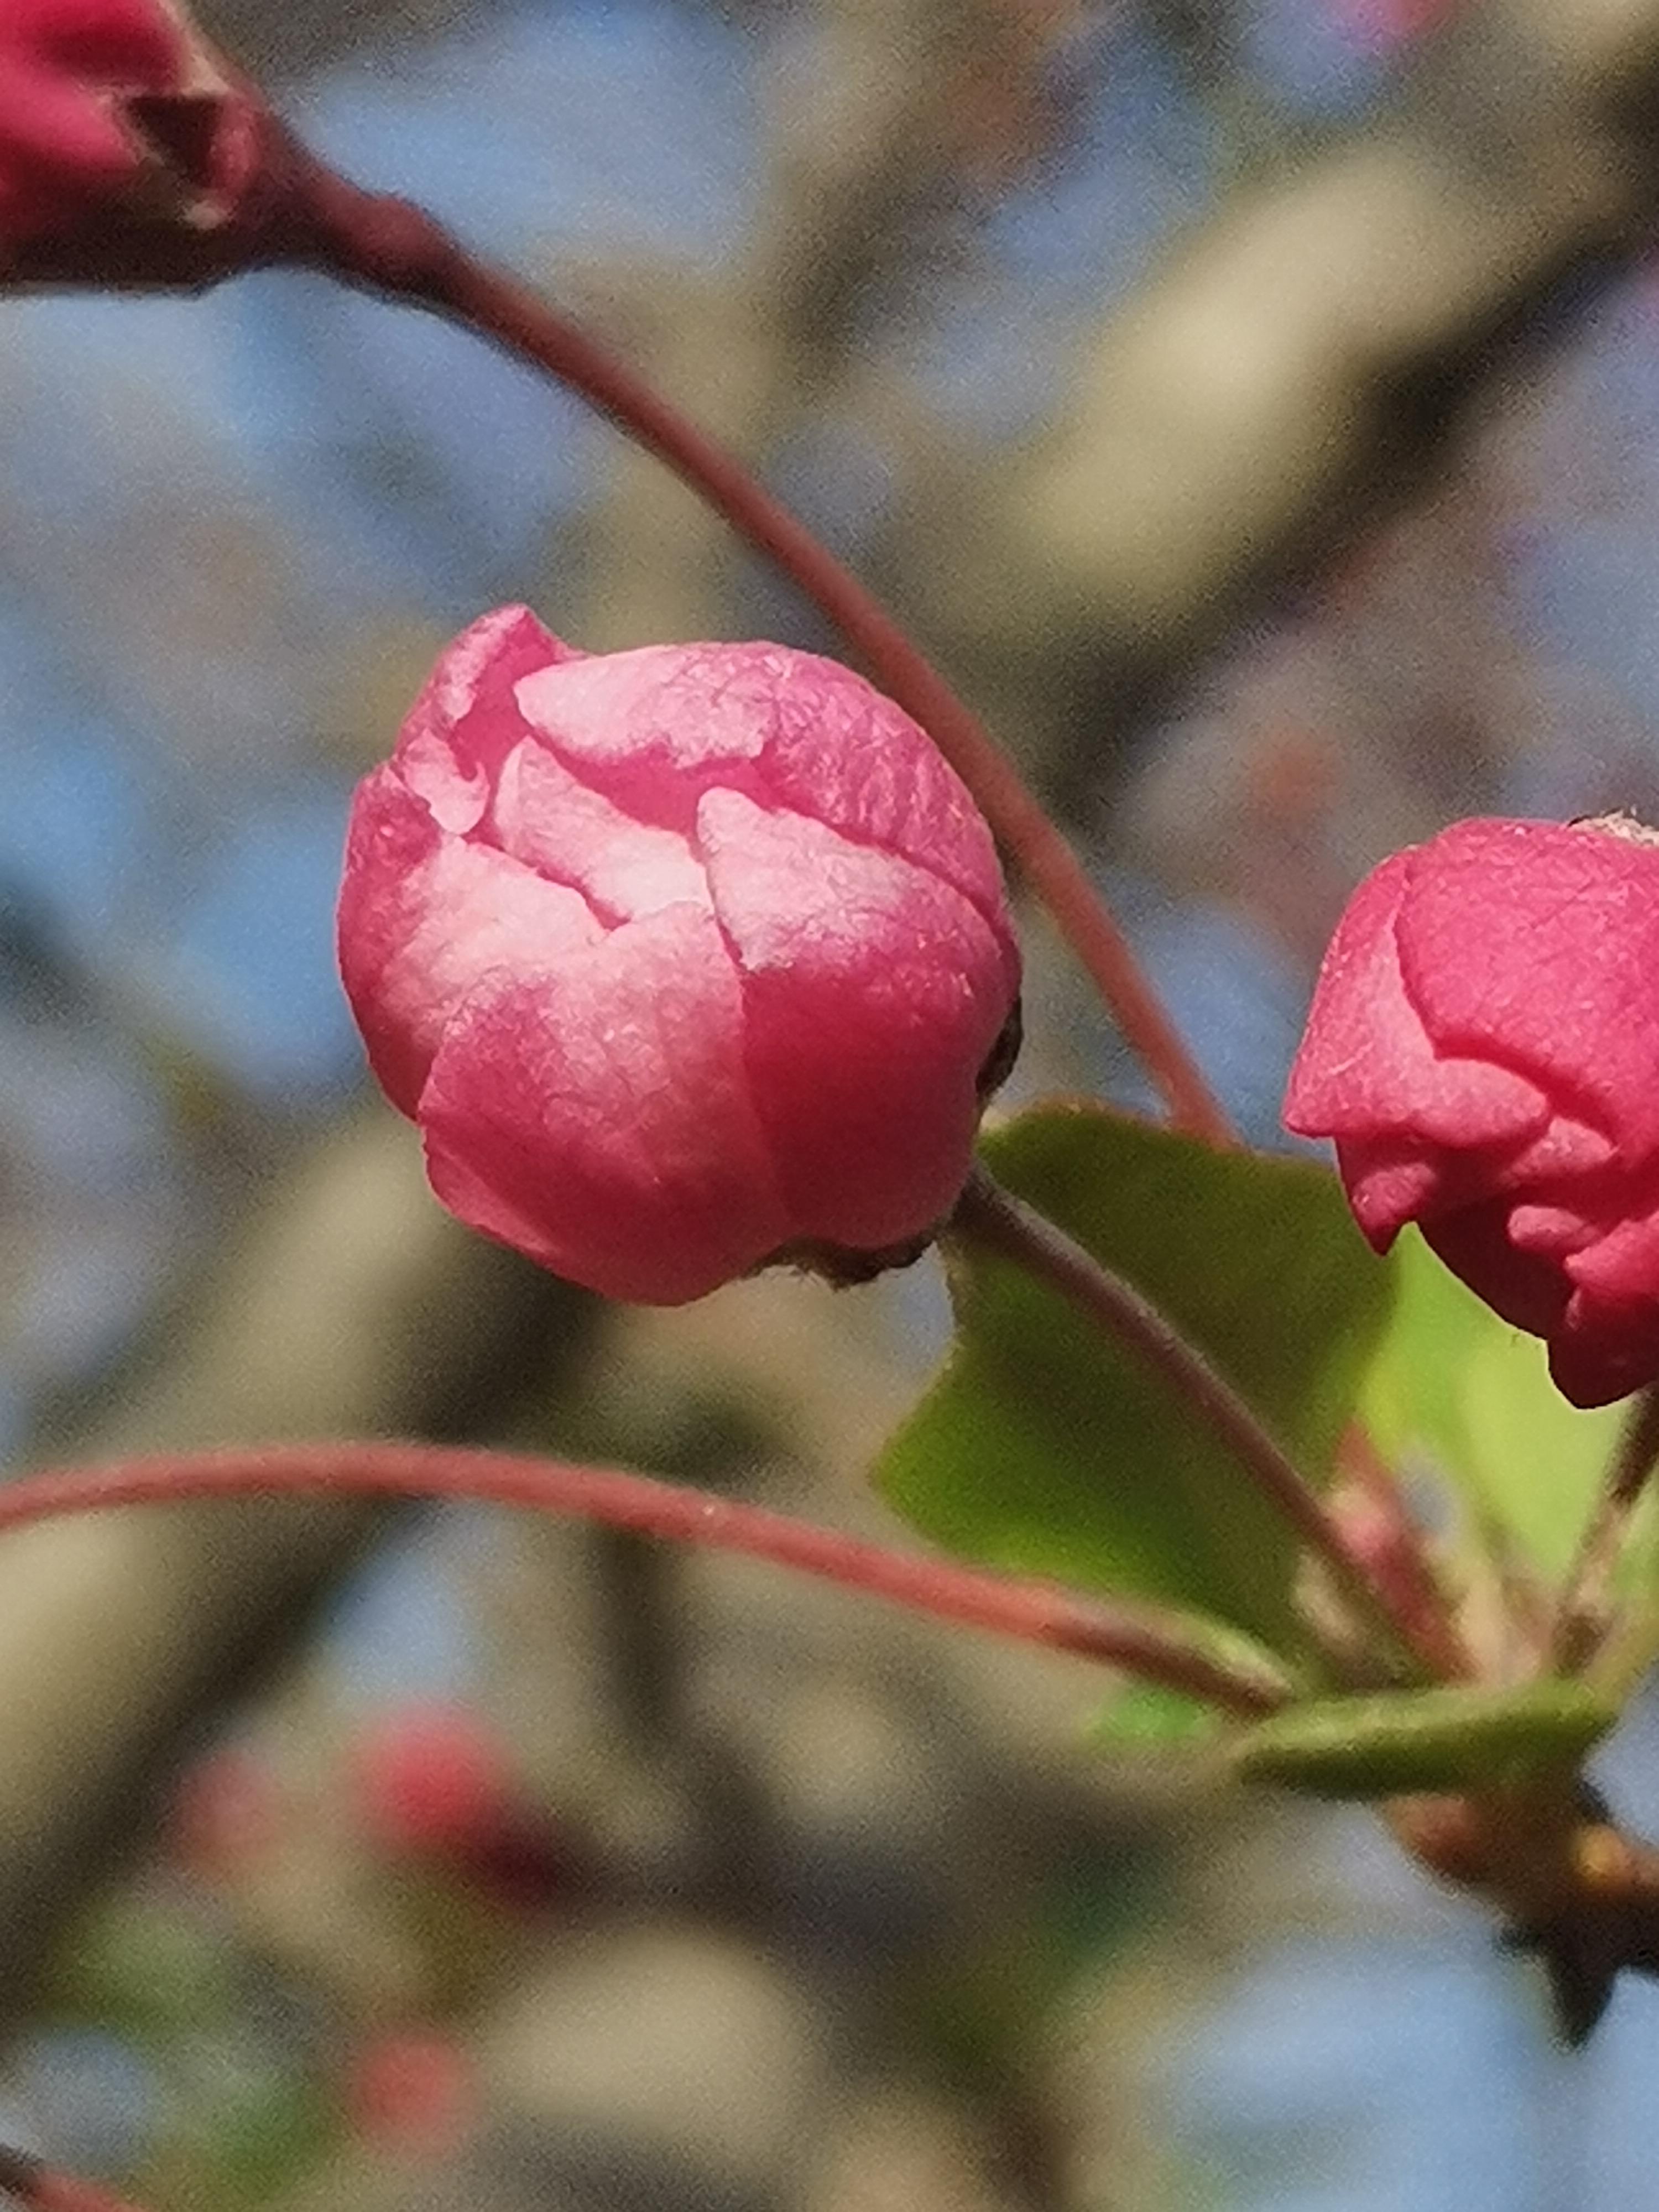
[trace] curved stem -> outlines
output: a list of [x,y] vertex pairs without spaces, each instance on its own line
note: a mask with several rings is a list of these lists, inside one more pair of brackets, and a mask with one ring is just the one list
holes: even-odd
[[890,695],[929,734],[961,776],[1089,975],[1180,1126],[1219,1146],[1235,1141],[1229,1122],[1077,854],[987,730],[868,590],[726,450],[705,434],[641,378],[526,288],[474,259],[431,216],[410,202],[364,191],[316,162],[296,161],[285,253],[347,282],[416,305],[462,325],[575,390],[703,496],[749,543],[779,565],[848,641]]
[[1417,1648],[1437,1654],[1436,1671],[1449,1680],[1476,1679],[1480,1670],[1438,1578],[1423,1535],[1413,1518],[1396,1475],[1357,1419],[1344,1431],[1338,1462],[1352,1480],[1352,1492],[1332,1498],[1330,1510],[1342,1527],[1352,1551],[1364,1558],[1373,1581],[1388,1589],[1397,1617],[1413,1619]]
[[1564,1585],[1551,1638],[1550,1662],[1556,1673],[1579,1672],[1595,1658],[1612,1627],[1612,1583],[1632,1512],[1659,1458],[1659,1386],[1649,1386],[1632,1401],[1621,1437],[1609,1464],[1599,1499],[1586,1525]]
[[1164,1377],[1226,1445],[1261,1492],[1332,1573],[1341,1590],[1433,1678],[1442,1674],[1444,1656],[1413,1608],[1401,1603],[1373,1577],[1363,1552],[1355,1547],[1282,1446],[1238,1393],[1172,1322],[1124,1279],[1104,1267],[1054,1224],[996,1182],[983,1167],[976,1164],[952,1217],[952,1230],[1017,1263],[1060,1293]]
[[1008,1578],[932,1559],[906,1554],[737,1500],[637,1474],[483,1449],[405,1443],[313,1443],[136,1458],[98,1467],[46,1470],[0,1485],[0,1530],[65,1514],[121,1507],[300,1494],[474,1500],[596,1522],[648,1536],[742,1554],[814,1575],[943,1619],[1105,1663],[1241,1715],[1257,1716],[1285,1702],[1290,1687],[1267,1664],[1170,1609],[1080,1597],[1053,1584]]

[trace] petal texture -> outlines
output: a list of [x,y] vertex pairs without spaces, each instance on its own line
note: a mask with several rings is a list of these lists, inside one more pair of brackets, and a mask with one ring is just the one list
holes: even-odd
[[579,891],[550,882],[503,854],[446,836],[389,765],[375,772],[360,789],[352,820],[338,921],[341,972],[377,1079],[399,1109],[412,1117],[447,1022],[484,976],[547,963],[601,942],[604,930]]
[[707,911],[687,906],[627,925],[552,970],[489,979],[449,1023],[419,1105],[433,1188],[461,1218],[561,1273],[613,1297],[672,1305],[696,1297],[751,1267],[786,1240],[789,1230],[746,1080],[740,988],[719,929]]
[[1285,1100],[1285,1121],[1301,1133],[1335,1138],[1339,1167],[1360,1226],[1381,1249],[1412,1219],[1445,1262],[1504,1319],[1548,1340],[1553,1376],[1573,1403],[1600,1405],[1659,1377],[1659,842],[1629,823],[1553,823],[1486,819],[1466,822],[1384,863],[1356,892],[1327,953]]
[[377,1076],[423,1131],[433,1188],[461,1218],[576,1281],[615,1297],[675,1304],[790,1252],[867,1273],[919,1243],[954,1203],[971,1161],[983,1070],[1017,1001],[1019,969],[990,837],[967,794],[917,726],[848,670],[775,646],[693,645],[586,658],[555,639],[523,608],[504,608],[477,623],[444,653],[408,718],[392,761],[365,781],[354,804],[339,919],[341,969]]
[[715,907],[743,980],[746,1066],[796,1235],[865,1249],[896,1243],[937,1223],[958,1194],[979,1114],[975,1081],[1006,1013],[1000,946],[976,910],[958,891],[908,861],[851,843],[834,830],[800,815],[766,811],[738,793],[714,791],[702,799],[697,826]]

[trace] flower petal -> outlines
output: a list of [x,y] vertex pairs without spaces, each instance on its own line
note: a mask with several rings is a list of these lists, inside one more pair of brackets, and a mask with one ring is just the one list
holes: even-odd
[[376,1076],[398,1109],[412,1117],[446,1024],[462,1000],[487,974],[516,966],[543,968],[562,954],[579,951],[601,939],[604,929],[579,892],[542,880],[511,857],[444,833],[392,764],[385,764],[361,784],[352,808],[337,925],[340,970]]
[[743,1066],[743,1002],[729,953],[710,915],[688,904],[625,925],[556,967],[490,978],[468,999],[447,1026],[419,1106],[431,1181],[439,1197],[470,1224],[515,1247],[567,1279],[611,1297],[669,1305],[694,1298],[744,1272],[787,1240],[790,1231]]
[[863,1249],[896,1243],[933,1225],[951,1208],[966,1177],[979,1111],[975,1079],[1009,1012],[1012,997],[1000,945],[977,909],[951,885],[906,860],[850,842],[823,824],[789,812],[769,812],[733,791],[708,793],[698,811],[698,839],[719,916],[742,970],[748,1066],[757,1107],[769,1133],[794,1235]]
[[1412,877],[1415,851],[1395,855],[1364,882],[1345,913],[1324,957],[1306,1030],[1291,1071],[1283,1113],[1287,1127],[1306,1135],[1405,1138],[1462,1149],[1516,1142],[1545,1127],[1550,1103],[1540,1089],[1504,1065],[1448,1053],[1443,1038],[1431,1038],[1406,988],[1396,945],[1396,926]]
[[1338,1164],[1349,1202],[1363,1233],[1377,1251],[1386,1253],[1407,1223],[1422,1218],[1431,1209],[1441,1189],[1443,1170],[1442,1159],[1425,1156],[1419,1148],[1384,1139],[1337,1139]]
[[549,632],[523,605],[509,605],[480,617],[445,649],[405,720],[392,758],[410,787],[422,797],[442,827],[462,834],[475,828],[486,811],[493,781],[503,759],[526,732],[513,694],[526,672],[581,658]]
[[685,839],[672,830],[639,823],[573,775],[538,738],[529,736],[508,754],[500,770],[489,830],[502,849],[549,878],[576,886],[608,921],[632,919],[687,902],[708,907],[710,898],[704,872]]
[[516,694],[525,718],[568,764],[636,817],[690,834],[699,798],[715,787],[738,790],[757,803],[819,819],[855,843],[873,845],[943,878],[977,907],[1006,948],[1012,976],[1018,967],[1007,927],[1000,867],[990,833],[966,788],[921,727],[855,672],[823,657],[775,646],[703,644],[650,647],[570,663],[526,677]]
[[1399,921],[1400,954],[1408,991],[1443,1049],[1488,1054],[1547,1088],[1557,1108],[1606,1129],[1632,1162],[1659,1145],[1659,848],[1595,829],[1528,821],[1474,820],[1453,826],[1419,854]]
[[1486,1200],[1423,1219],[1423,1237],[1444,1263],[1503,1319],[1536,1335],[1550,1338],[1560,1325],[1568,1303],[1569,1287],[1558,1261],[1517,1250],[1509,1238],[1506,1209],[1502,1200]]

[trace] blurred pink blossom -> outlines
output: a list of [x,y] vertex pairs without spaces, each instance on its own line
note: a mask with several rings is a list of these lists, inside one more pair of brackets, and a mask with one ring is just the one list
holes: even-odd
[[394,2154],[427,2158],[448,2154],[464,2139],[477,2116],[477,2090],[470,2059],[453,2038],[426,2027],[382,2034],[357,2050],[349,2063],[344,2085],[344,2102],[355,2131],[374,2146]]
[[479,1716],[459,1705],[422,1703],[396,1709],[368,1727],[352,1749],[351,1794],[366,1836],[389,1858],[441,1868],[499,1905],[521,1909],[541,1908],[568,1899],[585,1878],[578,1850],[559,1821],[526,1789],[510,1750]]
[[246,1874],[270,1852],[283,1835],[283,1813],[280,1785],[270,1766],[248,1751],[223,1747],[198,1759],[179,1780],[166,1833],[171,1852],[178,1862],[204,1880],[232,1882]]
[[1433,28],[1455,11],[1462,0],[1329,0],[1340,27],[1359,43],[1384,51],[1403,45]]

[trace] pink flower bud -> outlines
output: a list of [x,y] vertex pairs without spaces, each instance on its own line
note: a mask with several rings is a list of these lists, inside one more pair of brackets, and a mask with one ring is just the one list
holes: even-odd
[[1284,1109],[1292,1130],[1334,1138],[1340,1174],[1361,1229],[1380,1251],[1413,1219],[1442,1259],[1506,1321],[1547,1340],[1553,1380],[1575,1405],[1602,1405],[1659,1377],[1659,840],[1625,820],[1574,823],[1475,819],[1386,860],[1355,893],[1327,952]]
[[523,1909],[542,1908],[574,1893],[585,1879],[575,1840],[522,1785],[508,1748],[477,1716],[459,1706],[421,1704],[392,1712],[367,1729],[353,1749],[352,1796],[367,1836],[389,1857],[443,1867],[501,1905]]
[[389,761],[361,785],[354,804],[339,916],[341,970],[376,1073],[393,1103],[421,1125],[434,1189],[460,1218],[576,1282],[621,1299],[680,1304],[773,1259],[809,1257],[860,1273],[920,1250],[964,1182],[985,1088],[1006,1071],[1020,974],[990,835],[968,794],[917,726],[861,679],[831,660],[765,644],[668,646],[588,658],[554,639],[521,607],[483,617],[442,655]]
[[5,0],[0,9],[0,281],[188,281],[202,242],[245,216],[275,126],[257,96],[210,47],[174,0]]
[[394,1710],[365,1730],[353,1751],[353,1794],[366,1827],[378,1845],[392,1855],[442,1856],[463,1847],[496,1822],[504,1808],[517,1801],[518,1787],[510,1753],[480,1719],[464,1708],[444,1705],[419,1705]]
[[453,2038],[434,2029],[417,2027],[378,2037],[354,2053],[343,2082],[345,2111],[357,2134],[374,2146],[394,2155],[428,2158],[451,2153],[465,2137],[476,2120],[478,2100],[473,2069],[465,2051]]

